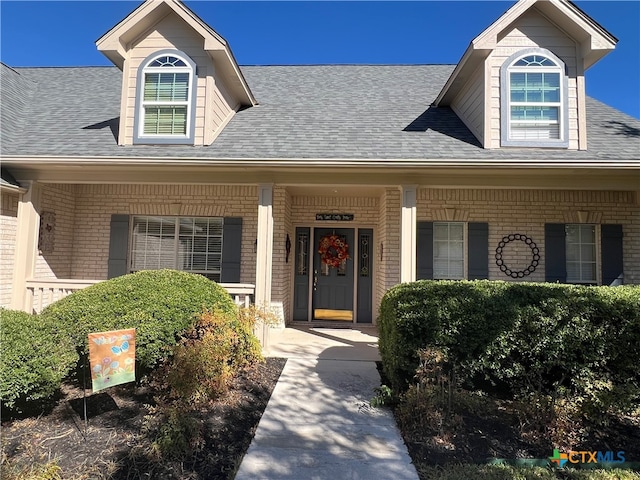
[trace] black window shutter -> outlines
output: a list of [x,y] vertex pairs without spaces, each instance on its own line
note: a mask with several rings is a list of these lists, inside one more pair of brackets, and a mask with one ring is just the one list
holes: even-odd
[[114,214],[111,216],[110,229],[109,254],[108,263],[108,279],[123,275],[128,273],[127,259],[129,231],[129,215]]
[[565,224],[545,224],[545,280],[548,282],[557,282],[566,283],[566,233]]
[[240,283],[241,254],[242,240],[242,218],[238,217],[224,217],[223,234],[222,265],[221,283]]
[[603,285],[610,285],[623,274],[623,234],[622,225],[604,224],[601,227],[601,250],[602,282]]
[[468,223],[468,280],[489,279],[488,242],[488,223]]
[[417,222],[417,246],[416,259],[417,279],[433,279],[433,222]]

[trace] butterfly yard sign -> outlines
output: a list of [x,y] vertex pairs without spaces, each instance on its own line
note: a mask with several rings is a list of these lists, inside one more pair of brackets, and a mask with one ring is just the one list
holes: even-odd
[[122,330],[94,333],[88,334],[89,346],[89,358],[91,370],[92,388],[94,393],[105,388],[129,382],[135,381],[135,328]]

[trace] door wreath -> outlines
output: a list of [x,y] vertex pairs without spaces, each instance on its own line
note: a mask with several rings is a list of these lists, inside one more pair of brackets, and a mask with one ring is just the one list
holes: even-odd
[[348,251],[348,245],[344,239],[337,235],[326,235],[321,238],[318,253],[320,254],[322,263],[336,268],[340,266],[342,262],[349,258]]

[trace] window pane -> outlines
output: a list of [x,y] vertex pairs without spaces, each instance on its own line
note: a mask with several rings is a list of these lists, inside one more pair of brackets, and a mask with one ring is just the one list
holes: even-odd
[[217,237],[219,238],[210,238],[208,239],[207,248],[207,253],[218,253],[222,251],[222,237]]
[[433,256],[434,274],[434,278],[439,279],[460,279],[464,278],[464,224],[460,222],[435,222],[434,227]]
[[222,226],[223,228],[222,218],[210,218],[208,224],[208,233],[211,237],[211,235],[215,235],[222,236]]
[[455,240],[462,241],[463,239],[463,233],[464,229],[462,223],[450,223],[449,226],[450,238],[451,240]]
[[566,247],[567,269],[567,281],[575,283],[595,283],[597,280],[596,246],[595,239],[595,226],[591,225],[566,225]]
[[[135,216],[133,222],[131,259],[131,267],[132,271],[146,269],[173,268],[205,274],[208,278],[216,279],[220,278],[222,252],[222,218],[177,217],[151,217]],[[179,241],[176,243],[176,224],[178,223]],[[209,235],[208,231],[219,232],[219,235]]]
[[517,121],[539,121],[541,122],[558,121],[558,107],[546,107],[524,106],[515,106],[511,108],[511,119]]
[[134,217],[133,222],[131,249],[131,269],[134,271],[148,269],[171,268],[175,268],[175,224],[174,219],[163,217]]
[[450,245],[450,256],[453,258],[463,258],[464,251],[462,242],[451,242]]
[[460,279],[464,277],[464,267],[463,262],[464,261],[460,260],[458,261],[454,261],[450,262],[450,271],[449,273],[450,277],[448,278],[456,279]]
[[189,73],[145,73],[144,96],[144,101],[187,101],[188,97],[188,87]]
[[580,248],[581,252],[581,259],[583,262],[587,261],[591,262],[595,261],[595,245],[591,244],[582,244]]
[[187,107],[164,107],[148,106],[145,108],[144,131],[145,134],[163,134],[167,135],[174,134],[186,134],[187,111]]
[[566,233],[566,241],[569,243],[577,243],[579,240],[579,231],[577,227],[579,227],[576,225],[566,225],[565,229]]
[[448,225],[445,223],[435,223],[434,226],[434,239],[439,240],[448,240]]
[[580,252],[577,244],[571,244],[567,242],[566,249],[566,260],[569,262],[575,262],[580,260]]
[[212,271],[220,270],[222,265],[222,258],[220,254],[216,254],[214,255],[213,254],[207,256],[207,265],[206,269],[209,270],[214,270]]

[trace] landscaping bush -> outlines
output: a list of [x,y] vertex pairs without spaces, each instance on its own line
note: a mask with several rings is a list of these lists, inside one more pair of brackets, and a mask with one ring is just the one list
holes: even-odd
[[245,314],[242,309],[235,315],[220,311],[204,312],[193,327],[188,330],[175,348],[166,376],[169,386],[174,397],[189,405],[194,405],[214,399],[226,392],[230,381],[241,368],[248,366],[262,359],[261,346],[257,338],[252,334],[255,317]]
[[59,390],[62,380],[75,363],[75,350],[72,344],[59,334],[55,325],[51,322],[23,312],[0,309],[0,344],[2,348],[0,359],[0,396],[3,408],[13,411],[23,411],[29,401],[33,407],[50,398]]
[[196,316],[203,311],[216,309],[228,313],[235,312],[236,307],[228,293],[222,287],[200,275],[171,270],[142,271],[108,280],[79,291],[47,307],[40,316],[44,320],[54,322],[65,335],[86,355],[88,350],[87,337],[88,333],[136,327],[136,357],[139,366],[147,370],[153,368],[170,353],[179,336],[194,324]]
[[640,372],[637,367],[640,362],[640,287],[595,287],[532,283],[419,281],[400,285],[387,292],[381,304],[379,323],[380,336],[379,345],[385,371],[395,390],[402,391],[411,383],[419,364],[418,353],[422,348],[440,348],[455,368],[457,378],[477,388],[498,384],[508,388],[512,394],[524,397],[534,393],[578,399],[582,413],[602,414],[610,407],[623,410],[634,407],[640,396]]

